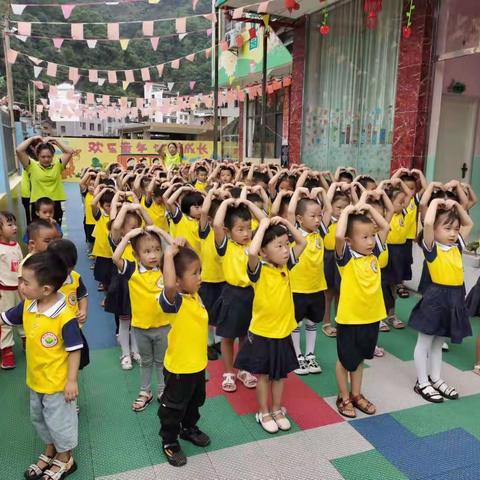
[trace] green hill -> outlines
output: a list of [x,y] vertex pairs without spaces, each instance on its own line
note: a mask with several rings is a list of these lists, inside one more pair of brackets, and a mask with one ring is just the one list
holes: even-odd
[[[52,39],[30,38],[23,42],[15,37],[11,37],[11,48],[35,57],[56,63],[85,68],[120,70],[132,69],[166,62],[209,47],[212,39],[203,31],[196,33],[190,33],[181,42],[177,36],[160,38],[157,50],[153,50],[149,39],[131,40],[126,51],[121,50],[119,42],[97,42],[96,49],[89,49],[85,41],[64,41],[61,50],[54,49]],[[27,7],[21,17],[13,15],[6,0],[0,0],[0,13],[3,19],[7,13],[11,20],[38,22],[69,22],[73,23],[138,21],[188,16],[195,14],[209,13],[211,2],[207,0],[200,0],[194,13],[191,0],[162,0],[157,4],[150,4],[146,1],[115,5],[104,5],[75,8],[68,20],[64,19],[59,7]],[[168,82],[177,82],[173,89],[187,95],[190,91],[188,82],[194,79],[197,83],[192,93],[208,92],[211,88],[211,64],[200,54],[193,63],[183,61],[179,70],[171,70],[169,66],[165,67],[162,80]],[[27,84],[34,79],[33,64],[26,57],[19,55],[13,69],[15,101],[27,105]],[[109,85],[107,81],[102,87],[89,82],[87,78],[82,77],[76,85],[76,89],[110,95],[131,96],[143,96],[143,83],[131,83],[126,92],[121,87],[121,81],[125,79],[120,72],[117,85]],[[56,37],[70,37],[70,25],[33,24],[31,34],[35,36]],[[57,84],[64,80],[68,80],[68,69],[59,65],[56,79],[46,75],[46,64],[43,64],[44,69],[38,78],[48,84]],[[120,38],[142,37],[142,23],[120,25]],[[106,27],[102,25],[84,25],[84,38],[106,38]],[[187,19],[187,32],[205,30],[210,27],[209,21],[202,17]],[[175,22],[156,22],[154,35],[163,35],[175,33]],[[2,53],[0,61],[0,97],[6,94],[4,78],[4,61]],[[62,0],[58,5],[79,3],[83,0]],[[157,70],[152,68],[150,72],[152,82],[158,80]],[[140,72],[135,72],[135,80],[141,81]],[[29,0],[29,3],[42,4],[37,0]],[[106,73],[102,72],[98,76],[106,78]],[[41,0],[45,3],[55,3],[50,0]],[[46,98],[46,91],[42,91],[41,96]]]

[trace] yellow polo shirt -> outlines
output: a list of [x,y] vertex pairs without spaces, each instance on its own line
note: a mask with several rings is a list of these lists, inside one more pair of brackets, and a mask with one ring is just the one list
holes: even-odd
[[46,168],[41,166],[39,162],[31,159],[26,169],[30,177],[31,188],[30,201],[32,203],[36,202],[39,198],[47,197],[55,201],[62,201],[66,200],[66,197],[62,180],[62,173],[64,169],[62,162],[58,159],[54,159],[51,165]]

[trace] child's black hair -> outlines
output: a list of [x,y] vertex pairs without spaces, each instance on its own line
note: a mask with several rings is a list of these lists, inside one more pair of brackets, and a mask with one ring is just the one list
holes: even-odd
[[298,203],[295,214],[298,215],[304,215],[308,207],[308,206],[313,205],[321,206],[317,201],[310,198],[301,198]]
[[48,221],[44,219],[36,219],[29,224],[27,228],[27,232],[29,240],[34,240],[38,237],[39,233],[42,229],[55,229],[54,225]]
[[252,217],[251,213],[248,207],[244,204],[237,206],[232,206],[228,207],[225,218],[224,223],[225,227],[230,231],[233,227],[236,220],[252,221]]
[[13,213],[6,211],[0,211],[0,223],[3,223],[3,221],[8,222],[16,222],[17,221],[15,216]]
[[233,198],[240,198],[240,197],[242,190],[240,187],[234,187],[230,189],[229,192]]
[[142,231],[140,234],[134,237],[130,240],[131,245],[134,252],[138,253],[138,250],[139,244],[143,239],[150,238],[157,239],[161,246],[161,240],[159,236],[156,232],[150,231]]
[[190,215],[190,210],[192,206],[200,207],[203,205],[204,197],[200,192],[195,191],[191,192],[187,192],[185,196],[181,199],[181,209],[182,213],[186,215]]
[[174,257],[174,263],[176,275],[178,277],[182,277],[185,273],[189,265],[195,261],[200,261],[198,254],[192,249],[188,247],[180,247],[178,253]]
[[310,190],[311,190],[320,186],[320,181],[316,178],[307,178],[304,184],[304,187]]
[[401,175],[400,178],[403,182],[411,181],[416,182],[416,180],[415,176],[406,173],[406,174]]
[[367,215],[363,213],[358,213],[356,214],[350,214],[348,217],[346,232],[345,236],[352,238],[351,237],[351,236],[353,232],[354,223],[372,224],[374,223],[372,219]]
[[[450,225],[457,221],[461,224],[460,217],[457,210],[453,208],[449,210],[437,210],[436,217],[434,223],[434,227],[438,225],[441,220],[443,224]],[[424,231],[423,229],[417,234],[416,241],[419,246],[423,248]],[[441,196],[437,198],[442,198]]]
[[204,173],[208,173],[208,172],[207,168],[201,165],[197,167],[196,170],[195,170],[197,174],[200,172]]
[[339,189],[335,191],[331,202],[332,204],[339,200],[345,200],[350,203],[350,198],[348,194],[342,190],[340,189]]
[[285,226],[280,224],[270,225],[266,230],[262,240],[261,247],[263,248],[271,242],[277,238],[281,237],[284,235],[288,235],[288,231]]
[[347,171],[343,171],[339,174],[339,178],[338,176],[340,183],[342,180],[342,178],[347,179],[351,182],[352,180],[353,182],[353,177],[352,173],[351,173]]
[[37,156],[37,158],[41,151],[46,149],[50,151],[52,155],[55,153],[55,148],[52,144],[44,142],[42,142],[35,146],[35,151]]
[[214,218],[218,209],[222,202],[220,199],[215,198],[213,199],[212,199],[210,208],[208,214],[211,218]]
[[48,197],[40,197],[35,203],[35,207],[34,205],[35,211],[35,212],[39,212],[42,206],[50,206],[54,208],[55,206],[55,202],[51,199]]
[[277,191],[279,190],[279,186],[282,182],[286,181],[290,182],[291,190],[294,190],[296,185],[297,179],[296,175],[291,175],[287,173],[280,175],[276,187]]
[[376,182],[373,177],[372,177],[368,175],[361,175],[358,179],[358,183],[364,187],[366,189],[369,183],[374,183],[376,186]]
[[154,198],[159,197],[163,197],[164,194],[167,190],[167,188],[161,187],[163,186],[157,184],[154,188],[152,193]]
[[100,206],[103,206],[107,203],[111,203],[113,200],[114,195],[115,195],[113,191],[109,190],[107,190],[101,197],[99,201]]
[[47,249],[48,252],[52,252],[62,259],[68,269],[73,269],[78,261],[78,254],[77,249],[74,243],[67,239],[57,239],[50,242]]
[[253,180],[254,184],[263,183],[264,183],[268,185],[270,179],[267,173],[265,172],[254,171],[253,174]]
[[40,286],[48,285],[53,287],[56,292],[61,288],[67,277],[68,273],[67,267],[60,256],[50,251],[44,251],[46,252],[37,253],[27,258],[22,266],[23,270],[32,270],[37,281]]
[[387,187],[385,190],[385,192],[391,201],[395,201],[394,200],[399,194],[403,193],[403,189],[396,187]]
[[222,166],[219,171],[219,173],[220,175],[222,171],[228,170],[232,175],[233,176],[235,175],[235,171],[233,167],[229,166]]
[[248,200],[254,203],[261,203],[263,206],[263,201],[260,195],[256,193],[249,193],[247,196],[247,200]]

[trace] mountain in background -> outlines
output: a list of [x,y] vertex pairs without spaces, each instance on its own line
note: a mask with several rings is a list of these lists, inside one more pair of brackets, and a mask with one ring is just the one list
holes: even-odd
[[[64,41],[60,50],[55,49],[50,38],[28,38],[25,43],[15,37],[10,37],[11,49],[59,64],[56,79],[46,75],[46,64],[40,65],[44,68],[38,79],[47,84],[58,84],[68,80],[68,68],[59,65],[62,64],[82,68],[117,70],[126,70],[164,63],[211,46],[211,37],[205,32],[210,26],[209,21],[201,17],[187,19],[187,32],[201,31],[197,33],[189,33],[181,42],[177,36],[160,38],[158,49],[154,51],[148,38],[130,41],[127,49],[123,51],[118,41],[98,42],[94,49],[89,49],[85,41]],[[149,4],[147,0],[115,5],[106,5],[101,1],[98,6],[76,7],[69,18],[65,20],[59,7],[27,7],[21,16],[13,15],[6,0],[0,0],[0,14],[3,19],[7,14],[11,20],[38,22],[63,22],[76,23],[138,21],[178,17],[211,13],[211,1],[199,0],[195,13],[192,8],[192,0],[162,0],[157,4]],[[177,82],[172,89],[186,95],[190,92],[189,81],[197,81],[193,93],[203,93],[211,91],[211,64],[202,53],[191,63],[183,60],[178,71],[166,66],[161,80],[165,82]],[[28,107],[28,85],[34,78],[32,61],[19,53],[16,63],[12,66],[15,102],[22,103],[24,108]],[[82,76],[76,85],[76,89],[101,94],[122,96],[143,97],[143,83],[131,83],[125,92],[121,87],[124,76],[122,72],[117,76],[118,84],[109,85],[107,80],[101,88]],[[31,35],[49,37],[71,37],[70,25],[32,24]],[[142,23],[120,24],[120,38],[142,37]],[[106,38],[106,25],[84,25],[84,38]],[[175,21],[155,23],[154,35],[175,34]],[[6,95],[3,43],[0,58],[0,97]],[[150,68],[150,75],[153,82],[159,80],[156,68]],[[85,0],[62,0],[58,5],[80,3]],[[39,96],[46,98],[48,89],[37,91],[37,105]],[[140,72],[135,72],[135,81],[141,81]],[[37,0],[28,0],[29,4],[42,4]],[[99,77],[106,77],[106,72],[99,72]],[[43,3],[55,3],[50,0],[43,0]]]

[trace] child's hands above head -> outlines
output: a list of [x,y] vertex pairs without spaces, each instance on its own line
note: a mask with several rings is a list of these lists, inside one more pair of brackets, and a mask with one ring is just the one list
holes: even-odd
[[310,198],[316,200],[319,195],[323,195],[325,192],[324,188],[322,187],[316,187],[312,189],[310,193]]
[[139,227],[131,230],[126,234],[124,238],[126,238],[130,239],[135,237],[143,233],[144,231],[145,230],[141,227]]
[[261,229],[259,228],[266,230],[270,225],[272,221],[270,218],[266,217],[260,219],[258,228]]
[[459,203],[455,200],[451,199],[447,199],[444,203],[444,208],[447,210],[455,209],[459,207]]
[[185,247],[189,245],[188,244],[187,240],[183,237],[177,237],[173,239],[172,244],[173,246],[174,244],[177,248],[181,247]]

